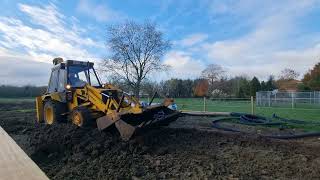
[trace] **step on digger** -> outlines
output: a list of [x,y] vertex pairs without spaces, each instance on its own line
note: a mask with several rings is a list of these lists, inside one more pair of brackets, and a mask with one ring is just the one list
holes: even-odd
[[115,126],[118,130],[123,140],[129,140],[137,129],[146,128],[146,127],[167,125],[178,118],[180,113],[167,107],[173,103],[172,99],[167,98],[160,104],[152,104],[153,98],[148,105],[143,106],[136,97],[125,92],[110,84],[102,84],[94,68],[94,63],[71,60],[63,61],[62,57],[53,59],[53,66],[48,86],[46,93],[41,96],[36,97],[37,122],[44,123],[49,125],[60,122],[69,121],[80,127],[91,126],[95,121],[99,130],[103,130]]

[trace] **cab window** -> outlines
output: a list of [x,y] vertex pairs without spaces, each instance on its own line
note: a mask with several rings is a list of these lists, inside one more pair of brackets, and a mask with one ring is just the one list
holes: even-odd
[[57,91],[57,87],[58,75],[59,70],[55,70],[53,71],[52,71],[49,84],[48,88],[48,92],[50,93],[55,92]]
[[66,81],[65,80],[66,71],[65,69],[61,69],[60,68],[59,73],[58,77],[59,75],[58,82],[58,92],[64,92],[65,90]]
[[100,86],[100,84],[92,68],[85,67],[81,66],[69,66],[68,79],[68,81],[72,87],[82,87],[86,85],[87,84],[89,84],[93,86]]

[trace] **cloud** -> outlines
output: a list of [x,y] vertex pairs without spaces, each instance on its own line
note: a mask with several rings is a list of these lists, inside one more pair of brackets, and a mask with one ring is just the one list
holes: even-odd
[[121,19],[122,19],[126,16],[125,15],[119,12],[113,10],[106,5],[108,4],[95,4],[91,1],[85,0],[80,0],[77,7],[77,10],[82,13],[88,16],[90,16],[97,20],[99,22],[115,21]]
[[[17,48],[23,48],[27,54],[35,57],[39,54],[46,54],[49,56],[60,56],[72,58],[77,57],[86,57],[90,56],[86,50],[74,45],[71,41],[53,33],[40,29],[35,29],[25,25],[19,20],[1,19],[0,26],[0,32],[2,32],[4,41],[1,44],[8,47],[12,49]],[[34,59],[36,60],[43,61],[47,61],[47,59]]]
[[[97,61],[99,57],[88,50],[90,49],[104,49],[104,44],[85,36],[86,30],[78,26],[78,21],[75,17],[67,18],[62,14],[59,11],[54,4],[50,4],[43,6],[36,6],[24,4],[18,4],[19,10],[27,17],[29,21],[22,21],[22,18],[14,17],[0,17],[0,61],[3,66],[1,67],[10,67],[10,70],[3,70],[0,77],[3,81],[11,84],[18,85],[30,83],[31,84],[43,85],[47,83],[49,76],[50,69],[47,71],[54,57],[62,57],[66,59],[92,60]],[[22,76],[22,72],[27,75],[24,77]]]
[[[245,14],[251,12],[261,18],[252,20],[251,31],[237,37],[207,43],[203,43],[202,47],[204,50],[203,52],[210,61],[227,67],[233,75],[238,75],[244,72],[251,76],[256,75],[264,79],[271,74],[276,74],[285,68],[289,67],[298,71],[302,74],[314,65],[318,59],[320,54],[320,38],[316,34],[308,35],[300,31],[299,22],[310,12],[311,12],[318,2],[314,1],[307,1],[289,2],[272,5],[269,4],[252,7],[256,3],[250,4],[250,9],[245,6],[248,3],[244,3],[236,7],[225,7],[218,12],[222,14],[230,13],[231,14]],[[312,36],[313,40],[309,41],[305,38]],[[266,13],[262,16],[259,11]],[[299,42],[304,36],[304,40]],[[252,2],[246,0],[243,2]]]
[[183,39],[179,41],[174,42],[175,45],[188,47],[204,42],[208,37],[208,35],[207,34],[199,33],[194,33],[196,34],[192,34]]
[[93,40],[87,37],[82,37],[82,29],[79,29],[75,26],[68,26],[65,20],[65,16],[58,12],[57,8],[52,4],[42,7],[26,5],[27,4],[18,4],[19,9],[29,17],[31,22],[39,27],[28,25],[23,22],[19,19],[13,18],[0,17],[0,32],[1,34],[0,39],[2,39],[0,45],[10,49],[22,49],[29,56],[34,57],[34,60],[47,62],[49,57],[61,56],[66,58],[75,59],[79,59],[95,58],[95,56],[86,50],[91,47],[99,48],[103,48],[102,43]]
[[198,77],[200,76],[200,72],[204,69],[204,65],[202,61],[195,59],[193,59],[190,55],[185,52],[181,51],[169,51],[165,56],[163,62],[165,64],[171,66],[171,68],[167,76],[167,77],[184,78],[189,78],[193,79]]
[[57,7],[53,4],[41,7],[36,6],[32,6],[25,4],[18,4],[19,9],[31,18],[31,21],[35,24],[37,24],[43,26],[48,30],[54,32],[63,32],[64,21],[62,20],[65,18],[64,15],[60,14],[57,9]]
[[0,84],[11,85],[21,86],[26,85],[47,85],[50,75],[52,64],[34,61],[33,62],[32,58],[22,54],[18,54],[13,52],[9,52],[9,50],[1,49],[0,47],[0,65],[2,69],[0,72]]

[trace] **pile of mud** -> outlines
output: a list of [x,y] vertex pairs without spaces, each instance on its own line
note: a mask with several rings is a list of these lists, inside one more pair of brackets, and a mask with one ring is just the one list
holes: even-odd
[[242,134],[228,134],[217,132],[200,131],[196,129],[185,129],[179,128],[179,118],[174,128],[168,128],[150,129],[140,133],[128,142],[122,142],[116,132],[101,132],[93,128],[86,129],[78,128],[70,124],[60,124],[52,126],[38,125],[34,123],[34,112],[22,112],[12,113],[7,109],[0,114],[0,124],[17,142],[47,175],[51,179],[97,179],[120,178],[129,179],[133,178],[150,179],[166,179],[170,178],[189,179],[217,179],[221,178],[260,179],[278,178],[283,179],[307,179],[320,178],[320,158],[318,154],[320,144],[318,139],[311,139],[307,141],[284,141],[255,137],[249,137]]

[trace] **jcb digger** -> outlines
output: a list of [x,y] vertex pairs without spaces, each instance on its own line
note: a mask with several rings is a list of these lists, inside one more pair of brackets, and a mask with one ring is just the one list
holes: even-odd
[[103,130],[113,126],[117,128],[123,140],[129,140],[135,132],[137,128],[144,128],[150,126],[167,125],[172,121],[176,120],[180,113],[167,107],[173,103],[173,100],[168,98],[164,99],[163,103],[159,104],[151,104],[152,100],[148,105],[143,106],[136,97],[125,92],[110,84],[102,84],[94,68],[94,63],[71,60],[63,61],[63,58],[55,58],[53,61],[54,66],[52,70],[47,90],[45,94],[36,98],[37,122],[50,125],[56,123],[70,121],[77,126],[82,127],[94,125],[95,121],[99,130]]

